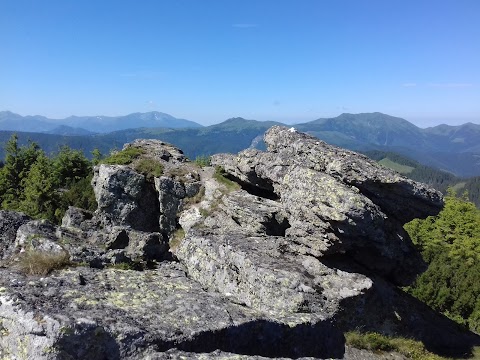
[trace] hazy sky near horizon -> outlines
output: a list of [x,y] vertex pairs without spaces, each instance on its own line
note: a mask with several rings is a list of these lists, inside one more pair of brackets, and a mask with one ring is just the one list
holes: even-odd
[[45,0],[0,0],[0,110],[9,110],[24,115],[42,115],[53,118],[62,118],[71,115],[118,115],[156,110],[205,124],[217,123],[231,117],[239,116],[251,119],[298,122],[336,116],[343,112],[356,113],[377,111],[404,118],[422,127],[443,123],[454,125],[470,121],[480,124],[480,0],[156,0]]

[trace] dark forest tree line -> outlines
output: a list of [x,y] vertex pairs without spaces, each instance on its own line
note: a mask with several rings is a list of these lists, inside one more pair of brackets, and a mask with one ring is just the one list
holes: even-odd
[[95,208],[96,204],[92,188],[90,184],[92,173],[92,164],[80,150],[73,150],[66,146],[59,149],[57,153],[49,158],[45,153],[36,143],[32,142],[24,146],[18,146],[18,136],[13,135],[6,145],[5,150],[6,155],[3,165],[0,169],[0,204],[2,209],[21,211],[35,218],[44,218],[57,223],[59,222],[68,206],[76,206],[91,210]]

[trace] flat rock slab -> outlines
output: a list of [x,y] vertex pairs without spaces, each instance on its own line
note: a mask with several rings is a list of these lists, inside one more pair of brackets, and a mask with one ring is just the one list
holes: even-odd
[[233,298],[251,308],[268,313],[270,317],[294,326],[306,322],[324,321],[333,317],[336,313],[342,300],[349,297],[361,295],[371,287],[372,281],[364,275],[344,272],[326,267],[314,257],[299,255],[295,257],[282,251],[283,239],[279,237],[267,236],[249,237],[239,233],[217,235],[188,235],[182,242],[175,254],[186,267],[190,276],[207,288],[213,289]]
[[158,269],[140,272],[128,270],[77,268],[60,271],[46,278],[27,278],[1,269],[2,286],[0,290],[0,314],[1,326],[0,347],[4,357],[15,359],[139,359],[151,351],[162,352],[175,348],[184,351],[198,353],[207,353],[217,349],[240,354],[270,356],[303,356],[328,357],[341,356],[344,351],[344,336],[328,322],[306,322],[291,326],[271,319],[263,313],[229,301],[225,296],[203,290],[198,283],[186,277],[184,270],[178,263],[163,263]]

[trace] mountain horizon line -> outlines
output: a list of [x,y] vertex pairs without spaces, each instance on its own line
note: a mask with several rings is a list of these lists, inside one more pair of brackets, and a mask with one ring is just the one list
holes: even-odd
[[[42,115],[21,115],[9,110],[0,111],[0,130],[15,131],[26,131],[22,129],[15,129],[16,126],[12,124],[12,121],[34,121],[43,122],[60,127],[69,127],[64,131],[74,130],[78,130],[78,135],[85,135],[99,133],[104,133],[119,130],[123,130],[129,128],[123,126],[103,129],[103,127],[98,128],[98,122],[117,122],[133,117],[137,117],[141,120],[139,125],[132,128],[145,127],[162,127],[173,128],[196,127],[206,127],[218,125],[233,120],[238,120],[255,121],[261,123],[276,122],[274,123],[290,126],[305,124],[326,120],[341,119],[346,116],[378,115],[391,117],[393,119],[406,121],[420,129],[427,129],[441,127],[457,127],[471,124],[480,126],[480,119],[479,123],[468,121],[464,123],[456,125],[441,123],[431,126],[421,127],[404,118],[387,114],[380,112],[365,112],[355,113],[343,112],[336,116],[315,118],[307,121],[296,121],[264,120],[248,119],[242,116],[234,116],[219,122],[205,125],[198,122],[173,116],[170,114],[156,110],[145,112],[135,112],[124,115],[113,116],[105,115],[86,115],[84,116],[72,115],[62,118],[52,118]],[[97,131],[93,131],[77,125],[84,122],[94,123]],[[38,132],[57,133],[56,129],[44,125],[45,129],[40,129]],[[29,129],[28,131],[36,132],[38,131]],[[152,124],[145,123],[152,120]],[[69,121],[72,124],[64,124]],[[6,122],[8,126],[4,126]],[[131,119],[134,121],[138,119]]]

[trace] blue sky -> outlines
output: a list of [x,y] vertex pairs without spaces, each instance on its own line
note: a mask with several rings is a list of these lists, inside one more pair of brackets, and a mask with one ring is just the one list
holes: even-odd
[[118,115],[155,110],[206,124],[217,123],[234,116],[263,120],[297,122],[338,115],[343,112],[357,113],[377,111],[404,118],[422,127],[440,123],[457,124],[470,121],[480,124],[480,1],[476,0],[213,0],[94,0],[0,0],[0,110],[8,110],[25,115],[39,114],[58,119],[71,115]]

